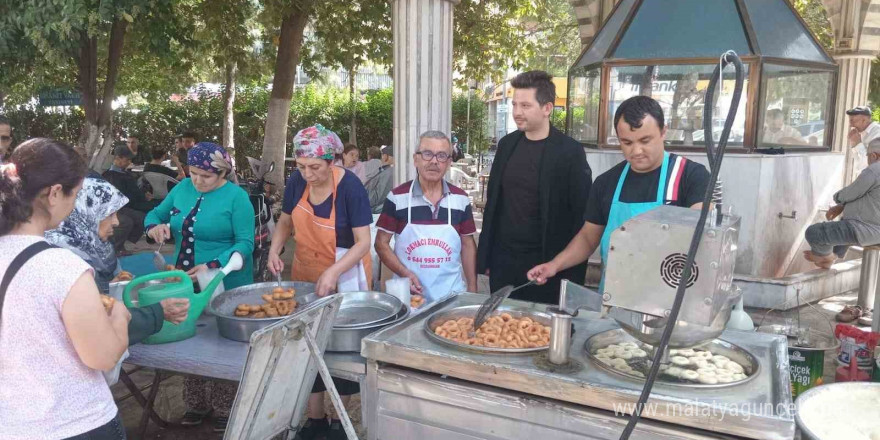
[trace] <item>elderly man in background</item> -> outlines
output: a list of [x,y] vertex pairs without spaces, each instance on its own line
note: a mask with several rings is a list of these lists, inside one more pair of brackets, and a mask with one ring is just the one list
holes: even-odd
[[[827,222],[814,224],[807,228],[805,237],[812,250],[804,251],[804,258],[822,268],[830,268],[837,258],[843,258],[850,245],[866,246],[880,244],[880,139],[875,139],[868,144],[867,153],[868,167],[863,170],[854,182],[834,194],[833,198],[836,204],[826,214]],[[840,221],[831,221],[841,215]]]
[[[393,187],[393,174],[392,165],[384,163],[387,157],[379,147],[372,147],[368,152],[368,160],[365,164],[366,175],[367,179],[364,185],[367,191],[371,207],[372,214],[381,214],[387,196]],[[393,157],[389,160],[393,163]]]
[[7,157],[11,154],[12,146],[12,129],[9,120],[0,114],[0,164],[4,163]]
[[[880,244],[880,138],[871,141],[866,148],[868,165],[851,184],[834,194],[833,198],[836,204],[826,214],[827,222],[812,225],[805,231],[805,238],[812,249],[804,252],[804,258],[821,268],[827,269],[831,267],[837,258],[843,258],[851,245],[864,246]],[[839,321],[850,322],[862,317],[861,324],[870,325],[871,311],[861,309],[857,306],[848,306],[836,316]],[[832,221],[841,214],[842,218],[838,221]]]
[[[476,243],[473,236],[476,232],[472,209],[467,193],[445,181],[444,176],[452,160],[453,151],[451,142],[444,133],[437,131],[427,131],[420,136],[418,151],[414,155],[414,164],[418,171],[417,179],[405,183],[393,189],[388,196],[377,224],[378,230],[375,248],[382,262],[400,278],[409,278],[411,282],[411,291],[424,296],[427,302],[436,301],[451,292],[476,291]],[[391,234],[395,235],[395,245],[393,251],[390,245]]]
[[846,111],[849,119],[850,128],[847,139],[849,148],[854,149],[854,159],[853,175],[857,175],[861,170],[868,166],[867,159],[867,151],[866,147],[871,141],[880,137],[880,125],[872,121],[872,108],[865,106],[859,106]]

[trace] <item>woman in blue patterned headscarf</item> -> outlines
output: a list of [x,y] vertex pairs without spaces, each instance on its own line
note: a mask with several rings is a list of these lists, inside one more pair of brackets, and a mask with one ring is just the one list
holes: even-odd
[[195,167],[201,170],[224,176],[228,180],[237,184],[237,180],[232,160],[226,149],[217,144],[209,142],[200,142],[191,149],[188,153],[188,157],[187,164],[190,168]]

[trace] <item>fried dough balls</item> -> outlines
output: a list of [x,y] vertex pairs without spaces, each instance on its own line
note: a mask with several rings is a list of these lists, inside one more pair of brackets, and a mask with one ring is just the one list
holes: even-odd
[[239,317],[260,318],[270,317],[272,318],[290,315],[297,308],[297,302],[294,298],[295,294],[295,289],[291,288],[285,289],[278,287],[273,290],[271,294],[262,294],[261,299],[265,302],[262,304],[239,304],[235,310],[234,315]]
[[537,348],[549,346],[550,327],[541,324],[527,317],[515,318],[508,313],[501,313],[488,318],[484,324],[474,333],[474,337],[468,336],[473,329],[474,320],[470,318],[449,319],[434,328],[434,333],[439,336],[462,344],[496,348]]
[[420,295],[412,295],[411,298],[411,308],[418,308],[422,306],[425,302],[425,300],[424,296]]
[[123,270],[110,281],[112,282],[116,282],[131,281],[133,278],[133,274],[129,272]]

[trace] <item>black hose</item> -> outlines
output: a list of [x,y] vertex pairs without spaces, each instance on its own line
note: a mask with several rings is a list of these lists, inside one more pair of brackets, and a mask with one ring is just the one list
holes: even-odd
[[[715,69],[709,83],[704,101],[704,118],[703,125],[707,156],[710,166],[710,177],[704,197],[699,219],[693,234],[685,265],[679,279],[678,286],[668,319],[659,343],[656,347],[645,384],[628,423],[621,435],[619,440],[628,440],[641,417],[643,409],[650,394],[659,371],[662,356],[669,343],[685,295],[687,284],[682,281],[690,278],[691,271],[708,216],[717,180],[730,132],[735,118],[742,92],[744,80],[743,64],[735,52],[729,51],[723,55],[722,62]],[[736,81],[729,112],[716,149],[713,144],[712,117],[712,108],[714,104],[714,94],[721,72],[729,63],[735,66]]]

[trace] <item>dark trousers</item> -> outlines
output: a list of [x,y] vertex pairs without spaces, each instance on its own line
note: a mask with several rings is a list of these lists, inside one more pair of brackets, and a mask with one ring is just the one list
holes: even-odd
[[[489,268],[490,288],[493,292],[507,285],[518,286],[528,282],[527,272],[534,267],[547,261],[542,255],[540,250],[530,252],[526,251],[512,251],[496,245],[492,250]],[[561,272],[541,286],[530,286],[512,293],[510,298],[519,300],[549,304],[558,304],[561,279],[566,279],[579,284],[583,284],[586,271],[586,266],[582,264]]]
[[[340,396],[348,396],[360,393],[359,383],[343,379],[333,378],[333,383],[337,391]],[[326,387],[321,376],[320,375],[316,377],[311,393],[318,393],[326,391]]]
[[125,249],[124,244],[126,240],[135,243],[144,235],[144,225],[145,213],[141,211],[136,210],[126,207],[124,207],[117,212],[117,216],[120,224],[114,228],[111,239],[116,250],[120,251]]
[[111,421],[110,421],[104,425],[82,434],[68,438],[67,440],[123,440],[127,439],[125,429],[118,413]]
[[859,244],[852,226],[846,221],[832,221],[814,224],[808,227],[805,233],[805,238],[810,246],[813,253],[818,256],[825,256],[829,255],[833,252],[838,258],[843,258],[850,246]]

